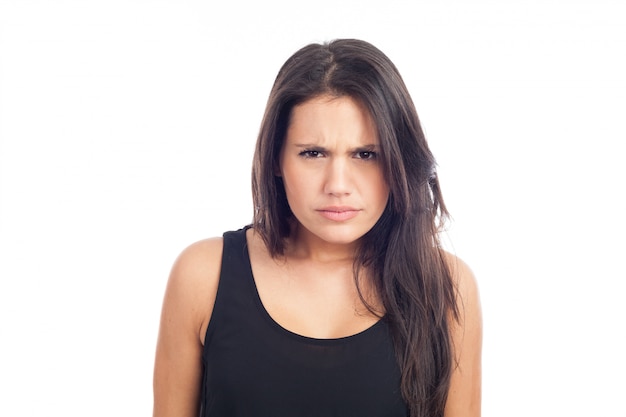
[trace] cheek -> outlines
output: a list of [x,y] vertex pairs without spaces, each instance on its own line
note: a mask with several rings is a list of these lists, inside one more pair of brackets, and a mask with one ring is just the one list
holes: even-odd
[[387,205],[389,198],[389,194],[390,196],[389,190],[386,184],[385,185],[384,183],[379,192],[379,198],[378,198],[380,210],[383,211],[384,209]]
[[307,191],[312,187],[308,177],[305,175],[299,175],[288,170],[283,170],[282,176],[286,194],[290,205],[297,205],[305,201],[307,195]]
[[374,199],[378,202],[379,205],[385,206],[389,197],[389,187],[382,173],[378,170],[372,174],[367,182],[368,182],[367,186],[371,189],[372,197]]

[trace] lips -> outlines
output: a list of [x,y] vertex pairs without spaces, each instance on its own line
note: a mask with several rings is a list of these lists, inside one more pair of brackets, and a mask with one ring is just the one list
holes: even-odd
[[357,216],[360,210],[352,207],[344,206],[332,206],[316,210],[325,218],[334,221],[338,222],[345,221],[349,220]]

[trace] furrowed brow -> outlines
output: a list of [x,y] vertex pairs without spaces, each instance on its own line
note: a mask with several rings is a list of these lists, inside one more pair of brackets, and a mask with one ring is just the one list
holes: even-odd
[[295,143],[294,146],[299,148],[310,149],[326,149],[322,146],[320,146],[316,144],[308,143]]

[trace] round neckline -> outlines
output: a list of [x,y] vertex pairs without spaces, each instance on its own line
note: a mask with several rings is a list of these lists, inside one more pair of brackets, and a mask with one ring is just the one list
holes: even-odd
[[370,326],[356,333],[336,338],[317,338],[300,334],[292,331],[286,328],[276,321],[269,313],[263,304],[257,287],[252,268],[248,246],[247,231],[251,227],[249,226],[243,229],[244,249],[244,257],[246,261],[246,266],[250,281],[250,286],[253,293],[254,302],[262,315],[271,326],[280,332],[290,337],[303,342],[317,344],[336,344],[352,342],[363,338],[374,332],[384,324],[384,317],[378,320]]

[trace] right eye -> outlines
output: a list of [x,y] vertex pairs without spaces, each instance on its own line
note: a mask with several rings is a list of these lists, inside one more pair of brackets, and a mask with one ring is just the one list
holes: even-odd
[[305,158],[311,158],[309,159],[319,158],[323,156],[323,154],[321,151],[315,150],[305,150],[301,152],[300,151],[299,155]]

